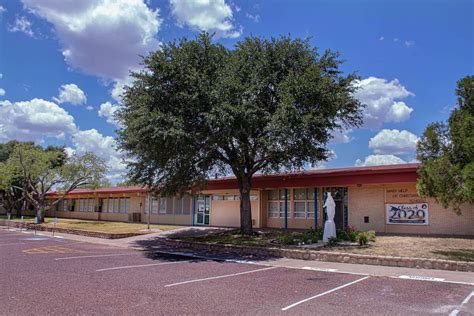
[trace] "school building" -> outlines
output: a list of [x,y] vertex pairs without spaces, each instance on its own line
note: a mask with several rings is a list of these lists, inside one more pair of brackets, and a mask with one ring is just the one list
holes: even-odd
[[[278,228],[303,229],[323,225],[324,221],[323,203],[326,192],[331,192],[336,204],[335,222],[337,229],[350,225],[360,230],[372,230],[385,233],[437,234],[460,235],[474,235],[474,204],[462,205],[462,215],[456,215],[452,210],[444,208],[432,199],[421,198],[416,192],[417,170],[418,164],[396,165],[315,170],[292,173],[265,175],[255,175],[252,183],[251,200],[253,226],[259,228]],[[197,194],[162,198],[154,198],[144,187],[120,187],[92,189],[79,189],[72,192],[47,215],[68,218],[135,222],[183,225],[203,225],[233,227],[240,227],[240,204],[237,180],[233,177],[210,180],[204,189]]]

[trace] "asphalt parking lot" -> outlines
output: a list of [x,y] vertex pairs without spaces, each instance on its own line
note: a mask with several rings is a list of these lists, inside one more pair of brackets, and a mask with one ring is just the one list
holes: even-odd
[[146,252],[41,235],[0,229],[0,290],[1,296],[0,315],[102,314],[168,314],[234,314],[271,315],[275,314],[300,315],[331,315],[340,314],[363,315],[474,315],[474,285],[401,279],[354,274],[286,268],[233,260],[213,260],[156,252]]

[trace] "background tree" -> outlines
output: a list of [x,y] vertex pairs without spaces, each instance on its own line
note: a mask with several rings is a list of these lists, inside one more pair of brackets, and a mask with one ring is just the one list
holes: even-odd
[[253,174],[260,172],[300,169],[309,164],[314,164],[328,157],[326,145],[331,137],[331,133],[345,125],[355,126],[361,124],[361,104],[353,97],[355,74],[344,75],[339,68],[342,62],[336,53],[328,51],[321,55],[305,40],[286,37],[267,39],[248,37],[230,50],[219,44],[212,44],[209,34],[202,34],[195,40],[182,39],[179,43],[164,44],[161,50],[152,53],[143,60],[145,71],[133,74],[135,81],[126,91],[122,108],[117,115],[124,127],[118,134],[118,140],[121,147],[128,155],[130,181],[148,184],[153,190],[165,195],[177,193],[203,183],[211,176],[233,173],[237,177],[240,193],[240,224],[242,234],[252,234],[250,195]]
[[[36,211],[38,220],[42,223],[45,212],[62,200],[69,192],[79,187],[100,184],[103,179],[107,169],[103,160],[91,153],[87,153],[81,156],[77,156],[67,157],[62,149],[61,150],[50,148],[43,149],[27,144],[17,144],[3,168],[7,171],[6,175],[10,175],[10,180],[21,176],[26,186],[14,186],[19,190],[21,190],[26,200],[33,205]],[[46,200],[46,193],[54,190],[58,193],[55,198],[49,201]]]
[[[64,163],[66,156],[63,147],[49,146],[45,148],[39,146],[35,146],[33,142],[22,142],[13,140],[6,143],[0,144],[0,194],[4,201],[4,205],[9,213],[16,211],[16,216],[21,217],[23,210],[29,207],[28,201],[26,200],[24,192],[29,190],[27,184],[23,176],[15,171],[6,163],[17,145],[23,144],[25,146],[48,152],[55,151],[59,153],[57,157],[54,158],[53,165],[58,166]],[[20,186],[23,190],[19,190]]]
[[457,82],[456,94],[458,107],[452,111],[447,123],[441,122],[432,123],[426,129],[417,147],[417,158],[423,163],[419,169],[420,178],[417,184],[418,191],[422,196],[433,197],[445,207],[451,206],[456,213],[460,214],[460,204],[465,203],[474,203],[474,76],[467,76]]

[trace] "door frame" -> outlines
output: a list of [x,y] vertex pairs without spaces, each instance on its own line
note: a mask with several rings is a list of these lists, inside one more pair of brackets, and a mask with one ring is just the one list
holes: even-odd
[[[199,226],[209,226],[210,224],[211,212],[211,207],[212,195],[196,195],[194,198],[195,202],[194,203],[194,211],[193,213],[194,225]],[[204,202],[204,210],[202,218],[202,222],[198,222],[198,214],[203,212],[199,212],[199,206],[200,202]],[[208,201],[208,206],[207,204],[208,210],[209,210],[207,216],[205,213],[206,205],[206,201]],[[205,219],[206,215],[208,218],[208,223],[207,225]],[[204,198],[204,200],[199,200],[200,196]]]
[[[348,219],[349,215],[348,208],[348,187],[346,186],[333,186],[329,187],[323,187],[322,190],[322,199],[323,197],[322,203],[324,206],[324,204],[326,197],[326,192],[335,190],[342,191],[342,199],[335,199],[335,201],[341,201],[342,203],[342,226],[344,227],[339,227],[336,229],[346,229],[344,228],[348,226]],[[323,207],[323,226],[326,219],[326,217],[325,208]]]

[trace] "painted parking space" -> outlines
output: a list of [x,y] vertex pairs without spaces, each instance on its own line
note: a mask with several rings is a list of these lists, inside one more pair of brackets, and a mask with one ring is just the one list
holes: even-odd
[[[317,298],[299,306],[295,306],[291,311],[297,313],[303,313],[309,310],[320,310],[321,306],[332,306],[331,310],[336,314],[340,314],[365,315],[369,314],[408,315],[447,315],[460,304],[466,296],[474,289],[472,286],[452,284],[440,282],[430,282],[379,277],[372,277],[362,282],[339,290],[329,295]],[[356,302],[356,304],[339,304],[345,301]],[[470,309],[469,315],[474,314],[474,309]],[[467,308],[463,310],[467,312]]]
[[6,293],[4,302],[0,307],[0,314],[156,314],[160,315],[179,314],[241,314],[245,315],[274,314],[290,315],[339,314],[365,315],[370,314],[399,315],[435,314],[448,315],[465,315],[474,314],[474,298],[468,298],[474,287],[460,284],[452,284],[431,280],[379,277],[342,273],[328,269],[300,269],[261,265],[258,261],[252,262],[227,259],[214,260],[178,254],[139,251],[100,244],[94,244],[69,240],[59,243],[51,239],[27,242],[29,248],[37,244],[37,248],[64,247],[84,252],[72,253],[51,252],[27,255],[23,244],[1,248],[0,293]]

